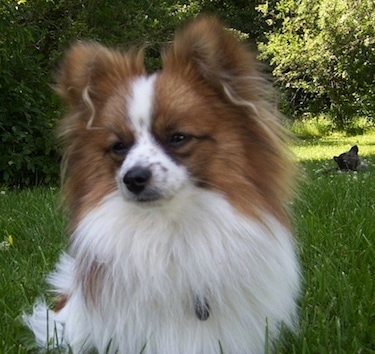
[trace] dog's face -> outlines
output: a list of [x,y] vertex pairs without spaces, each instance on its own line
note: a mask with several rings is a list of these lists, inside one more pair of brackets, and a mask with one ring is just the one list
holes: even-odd
[[109,49],[94,43],[77,43],[66,55],[57,84],[57,91],[68,104],[70,113],[63,119],[60,129],[64,144],[65,195],[76,222],[106,197],[114,193],[121,193],[125,201],[139,206],[150,205],[164,205],[177,196],[181,190],[194,192],[208,190],[218,192],[238,210],[252,216],[258,214],[259,209],[265,209],[287,221],[284,201],[290,197],[293,169],[286,151],[283,132],[273,107],[264,97],[269,91],[257,68],[254,58],[242,45],[216,22],[201,20],[177,33],[173,45],[163,53],[163,69],[151,76],[145,72],[142,53],[124,52]]
[[177,130],[168,131],[166,125],[162,129],[162,135],[155,135],[156,123],[165,125],[162,117],[155,118],[155,86],[156,76],[149,77],[140,77],[131,83],[130,94],[126,103],[127,111],[126,127],[129,131],[130,138],[128,142],[126,138],[117,136],[116,141],[112,144],[111,151],[112,155],[120,160],[121,164],[116,173],[116,178],[119,189],[126,200],[140,202],[151,202],[169,200],[176,194],[189,179],[187,170],[183,164],[178,164],[173,154],[180,148],[188,144],[192,137],[189,132]]
[[339,169],[342,170],[349,170],[356,171],[361,164],[361,159],[358,155],[358,148],[355,144],[348,152],[343,153],[338,156],[334,156],[334,160],[337,164]]

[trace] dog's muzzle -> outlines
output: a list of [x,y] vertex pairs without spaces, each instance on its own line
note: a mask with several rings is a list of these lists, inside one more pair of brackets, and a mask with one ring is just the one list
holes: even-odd
[[124,177],[123,180],[128,190],[134,194],[138,195],[140,194],[145,190],[151,179],[152,175],[151,171],[147,168],[141,167],[134,167],[127,172]]
[[123,178],[123,182],[135,201],[144,202],[159,200],[161,196],[157,189],[152,187],[152,171],[148,168],[143,167],[139,166],[135,166],[125,173]]

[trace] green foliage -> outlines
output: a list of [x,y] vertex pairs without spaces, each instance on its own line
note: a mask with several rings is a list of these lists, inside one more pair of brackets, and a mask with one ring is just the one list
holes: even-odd
[[289,130],[293,132],[298,138],[307,139],[312,138],[323,137],[331,134],[333,124],[330,120],[323,116],[318,116],[314,118],[308,116],[299,120],[295,120],[288,125]]
[[[287,127],[292,132],[298,137],[305,139],[314,138],[323,138],[327,136],[333,136],[333,134],[335,123],[328,115],[321,114],[313,117],[309,113],[300,119],[288,122]],[[344,131],[336,130],[336,134],[339,136],[357,136],[366,134],[367,136],[375,131],[373,126],[368,124],[367,118],[353,118],[348,127]]]
[[291,102],[295,113],[316,112],[329,112],[338,127],[346,127],[355,116],[364,116],[375,121],[375,102],[374,98],[375,88],[375,28],[373,21],[375,14],[375,8],[373,0],[358,1],[354,0],[280,0],[271,6],[268,2],[258,7],[271,27],[266,40],[260,44],[261,58],[270,60],[274,74],[278,79],[279,84],[285,91],[286,99]]
[[0,6],[1,19],[0,24],[0,75],[2,79],[0,83],[0,132],[1,136],[0,153],[0,180],[13,184],[22,185],[44,181],[48,182],[55,178],[57,170],[52,161],[56,161],[53,143],[48,132],[56,119],[50,114],[56,110],[56,104],[51,100],[47,102],[47,74],[43,67],[43,61],[40,49],[36,47],[37,41],[41,34],[36,25],[28,26],[29,14],[23,11],[12,2],[3,2]]

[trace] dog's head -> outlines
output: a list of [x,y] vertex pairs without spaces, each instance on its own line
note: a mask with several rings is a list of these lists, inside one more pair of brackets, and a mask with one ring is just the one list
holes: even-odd
[[361,168],[363,164],[362,159],[358,156],[358,152],[359,150],[357,145],[355,145],[347,152],[342,153],[338,156],[334,156],[333,158],[336,163],[337,163],[339,169],[343,171],[356,171]]
[[178,31],[172,44],[163,54],[163,70],[149,76],[144,70],[142,52],[123,52],[107,48],[95,43],[77,43],[66,55],[57,84],[57,91],[68,104],[70,110],[60,126],[65,145],[64,169],[67,198],[73,214],[83,215],[111,193],[119,192],[126,202],[138,205],[166,205],[183,190],[213,190],[222,194],[237,209],[249,215],[262,208],[285,218],[284,206],[291,190],[291,174],[293,169],[285,147],[284,134],[273,105],[269,98],[270,87],[259,71],[252,53],[214,18],[199,18]]

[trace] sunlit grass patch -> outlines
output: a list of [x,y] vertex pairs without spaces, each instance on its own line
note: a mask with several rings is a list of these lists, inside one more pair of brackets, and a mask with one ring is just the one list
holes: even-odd
[[[364,158],[372,158],[375,154],[375,129],[366,134],[354,136],[348,136],[343,133],[336,133],[319,138],[302,139],[297,137],[293,140],[292,147],[298,161],[309,161],[313,160],[318,161],[322,161],[327,160],[331,162],[334,156],[349,150],[351,146],[356,145],[359,147],[359,155]],[[332,164],[334,166],[333,161]]]

